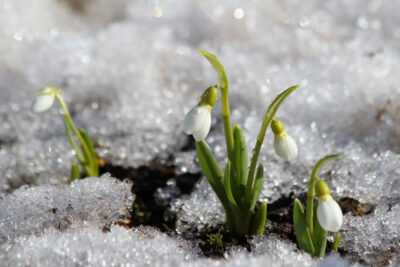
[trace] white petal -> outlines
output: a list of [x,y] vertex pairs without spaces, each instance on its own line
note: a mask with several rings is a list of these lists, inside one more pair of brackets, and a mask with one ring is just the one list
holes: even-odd
[[36,112],[43,112],[49,109],[50,109],[53,104],[55,99],[53,95],[49,95],[45,94],[47,95],[41,95],[37,96],[36,100],[34,104],[33,109]]
[[202,140],[206,138],[209,132],[211,125],[211,114],[208,108],[204,106],[198,106],[189,111],[189,112],[186,116],[183,124],[184,132],[188,134],[192,134],[196,140]]
[[286,134],[281,135],[283,136],[275,136],[274,143],[274,147],[276,154],[282,158],[283,159],[289,161],[296,159],[298,154],[298,148],[296,143],[294,139],[290,136]]
[[318,221],[322,228],[326,230],[327,231],[334,232],[338,232],[340,229],[343,223],[343,214],[341,208],[333,198],[329,196],[328,199],[324,200],[319,200],[319,202],[317,210],[317,215]]

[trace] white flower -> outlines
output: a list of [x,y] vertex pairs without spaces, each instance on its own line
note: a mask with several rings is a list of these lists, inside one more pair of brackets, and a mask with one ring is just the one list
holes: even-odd
[[50,87],[48,87],[39,92],[39,93],[33,106],[34,113],[35,112],[42,112],[46,111],[51,108],[55,100],[55,99],[57,92],[58,92],[56,88]]
[[206,105],[201,105],[195,107],[190,111],[186,114],[183,125],[184,131],[185,133],[193,135],[196,141],[204,140],[207,136],[210,130],[211,126],[211,110],[210,106]]
[[343,214],[341,209],[337,202],[329,195],[327,195],[319,199],[317,211],[317,215],[318,221],[322,228],[327,231],[334,232],[338,232],[343,224]]
[[275,153],[283,159],[289,161],[291,161],[297,158],[298,152],[298,148],[296,143],[294,139],[285,132],[283,132],[283,133],[275,135],[274,144]]

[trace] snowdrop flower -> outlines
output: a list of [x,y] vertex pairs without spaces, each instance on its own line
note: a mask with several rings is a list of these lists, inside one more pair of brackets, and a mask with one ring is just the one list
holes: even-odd
[[33,106],[33,110],[38,113],[46,111],[51,108],[55,100],[58,93],[59,93],[59,89],[49,86],[40,91]]
[[209,87],[203,94],[201,100],[197,106],[192,109],[186,114],[183,125],[184,131],[186,134],[193,135],[196,141],[200,141],[205,139],[210,131],[211,125],[211,111],[217,100],[217,89],[214,87]]
[[331,197],[329,188],[325,182],[321,180],[319,180],[316,185],[316,191],[319,199],[318,204],[317,213],[317,217],[318,221],[322,228],[327,231],[334,232],[338,232],[343,224],[343,214],[341,209],[337,202]]
[[274,119],[271,124],[271,127],[274,134],[274,148],[277,155],[283,159],[287,161],[291,161],[297,158],[298,152],[298,148],[296,143],[294,139],[285,131],[283,123],[280,120]]

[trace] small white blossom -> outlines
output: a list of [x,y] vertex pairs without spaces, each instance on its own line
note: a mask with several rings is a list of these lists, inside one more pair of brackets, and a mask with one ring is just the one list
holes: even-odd
[[193,135],[196,141],[204,140],[207,136],[210,130],[211,126],[211,108],[206,105],[202,105],[194,107],[191,111],[186,114],[183,125],[184,132],[188,134]]
[[317,215],[318,221],[322,228],[326,230],[332,232],[338,232],[343,224],[343,214],[341,209],[337,202],[329,195],[326,196],[319,199],[319,204],[318,202]]
[[298,148],[296,143],[294,139],[286,133],[285,132],[278,135],[275,135],[274,142],[274,147],[276,154],[282,158],[283,159],[289,161],[291,161],[297,158],[298,154]]
[[33,107],[34,112],[42,112],[46,111],[51,108],[54,103],[57,94],[59,90],[57,88],[53,87],[47,87],[41,91],[38,95],[34,104]]

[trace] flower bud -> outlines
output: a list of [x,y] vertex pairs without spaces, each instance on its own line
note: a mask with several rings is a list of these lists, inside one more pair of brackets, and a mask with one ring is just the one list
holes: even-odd
[[210,130],[211,126],[211,106],[207,105],[200,105],[195,107],[190,111],[186,114],[183,125],[184,131],[186,134],[193,135],[196,141],[204,140],[207,136]]
[[291,161],[297,158],[298,154],[298,148],[296,143],[294,139],[286,133],[283,123],[280,120],[274,119],[271,124],[271,127],[274,134],[274,148],[277,155],[283,159],[287,161]]
[[60,92],[58,88],[49,86],[40,91],[33,106],[34,113],[35,112],[42,112],[46,111],[51,108],[55,100],[56,95]]
[[209,105],[210,107],[214,107],[218,99],[218,90],[215,86],[211,86],[205,90],[201,97],[201,99],[199,103],[199,105]]
[[319,180],[316,185],[316,192],[319,199],[318,204],[317,213],[317,217],[318,221],[322,228],[327,231],[334,232],[338,232],[342,226],[343,222],[343,214],[341,209],[337,202],[331,197],[329,188],[325,182],[321,180]]

